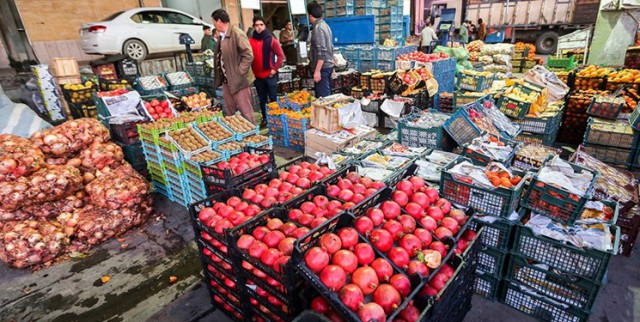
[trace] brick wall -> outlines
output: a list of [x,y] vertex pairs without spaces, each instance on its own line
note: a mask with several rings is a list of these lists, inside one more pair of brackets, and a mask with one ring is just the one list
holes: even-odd
[[[59,0],[16,0],[16,5],[20,13],[21,18],[31,42],[61,41],[68,40],[78,40],[80,26],[85,23],[98,21],[116,12],[139,7],[139,0],[85,0],[81,1]],[[144,0],[144,6],[161,6],[161,0]]]

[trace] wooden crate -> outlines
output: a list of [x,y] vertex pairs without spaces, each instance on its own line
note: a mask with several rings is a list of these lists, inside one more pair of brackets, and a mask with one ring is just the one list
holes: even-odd
[[56,77],[54,78],[57,85],[62,86],[60,85],[71,84],[77,84],[82,83],[81,79],[82,78],[78,75],[74,76]]
[[51,75],[55,77],[79,76],[80,75],[78,62],[74,58],[68,57],[63,58],[52,58],[49,62],[49,67]]
[[336,132],[342,129],[339,123],[339,116],[338,109],[331,108],[320,104],[313,103],[311,109],[311,126],[324,132],[331,134]]

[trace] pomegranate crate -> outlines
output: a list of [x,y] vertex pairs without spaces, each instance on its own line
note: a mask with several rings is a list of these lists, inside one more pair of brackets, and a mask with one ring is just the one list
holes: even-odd
[[234,175],[231,169],[220,169],[214,166],[201,165],[201,167],[205,184],[227,189],[230,189],[236,187],[240,184],[263,174],[274,171],[276,167],[275,162],[275,158],[272,150],[249,147],[245,147],[243,152],[262,154],[268,154],[270,158],[268,162],[247,170],[240,174]]
[[[209,227],[202,223],[198,217],[201,210],[207,207],[212,207],[217,202],[226,202],[231,197],[237,197],[241,198],[242,192],[237,189],[231,189],[213,195],[196,203],[191,204],[189,207],[190,216],[197,239],[202,239],[201,232],[206,233],[221,244],[226,246],[228,238],[227,235],[230,230],[225,229],[221,232],[216,231],[213,227]],[[203,242],[211,243],[205,237]],[[226,261],[229,256],[224,255]]]
[[592,282],[601,284],[610,260],[612,256],[617,254],[619,248],[620,234],[620,229],[616,226],[609,226],[612,236],[614,236],[613,247],[610,251],[602,251],[591,249],[584,249],[569,245],[547,237],[535,235],[531,229],[522,225],[518,225],[511,253],[515,255],[523,257],[530,261],[534,261],[541,264],[548,265],[549,268],[568,276],[578,276],[587,279]]
[[[293,260],[296,264],[300,273],[306,282],[318,292],[333,308],[345,321],[351,321],[356,322],[361,321],[356,314],[345,305],[338,297],[337,292],[331,290],[322,282],[317,274],[312,272],[305,262],[304,258],[308,251],[318,244],[322,235],[326,233],[337,233],[339,229],[346,227],[352,227],[354,218],[352,214],[344,213],[343,214],[332,218],[312,230],[306,235],[296,241],[293,256]],[[419,291],[422,284],[420,280],[415,278],[410,279],[412,292],[400,305],[395,311],[387,315],[387,321],[391,321],[408,305],[410,301]],[[393,267],[394,274],[401,274],[407,276],[404,273],[376,249],[373,247],[375,254],[375,258],[382,258],[387,260]],[[358,242],[366,244],[371,246],[367,239],[363,236],[358,233]],[[372,301],[372,295],[365,296],[365,302],[368,303]]]
[[468,227],[473,231],[478,232],[479,228],[483,227],[483,231],[480,237],[481,245],[502,251],[509,251],[511,244],[511,240],[517,226],[517,221],[512,221],[502,218],[490,216],[482,217],[477,215]]
[[134,121],[132,122],[127,122],[120,124],[115,124],[111,123],[110,126],[111,133],[114,140],[125,145],[129,145],[134,144],[140,141],[137,125],[143,122],[139,121]]
[[618,115],[622,110],[626,103],[623,99],[619,102],[616,103],[613,99],[597,95],[592,98],[592,100],[587,110],[587,114],[601,118],[615,120],[618,116]]
[[420,321],[427,321],[431,322],[444,321],[455,321],[450,318],[459,311],[464,313],[464,304],[471,300],[473,293],[473,281],[476,272],[465,267],[466,262],[459,256],[453,256],[448,264],[454,269],[454,273],[437,295],[432,297],[427,298],[419,295],[414,298],[414,302],[419,307],[426,301],[425,307],[421,310]]
[[586,322],[590,314],[582,310],[571,307],[566,307],[536,292],[524,291],[518,285],[505,280],[501,287],[499,302],[511,307],[538,320],[547,321],[570,322]]
[[[583,211],[586,203],[593,196],[594,187],[599,175],[596,171],[571,163],[569,163],[575,172],[580,173],[588,172],[592,174],[593,178],[590,185],[583,196],[580,197],[561,188],[539,181],[537,173],[532,176],[529,186],[525,194],[522,198],[522,206],[532,210],[539,214],[552,218],[553,220],[572,225],[579,218]],[[542,166],[551,160],[554,156],[548,156]]]
[[505,277],[509,280],[520,284],[526,287],[533,289],[537,292],[551,299],[585,311],[591,311],[597,295],[601,286],[590,281],[576,276],[565,276],[561,274],[557,274],[550,270],[544,269],[534,263],[529,263],[526,259],[519,256],[511,256]]
[[[357,217],[364,215],[367,209],[376,205],[382,200],[388,200],[392,192],[390,188],[382,188],[355,205],[355,206],[349,210]],[[349,166],[335,173],[325,180],[322,185],[322,194],[326,194],[327,186],[332,185],[336,185],[340,178],[346,178],[346,174],[350,172],[357,172],[357,166],[353,165],[349,165]],[[331,197],[331,199],[335,199],[345,203],[346,201],[336,197],[335,198]]]
[[211,298],[211,302],[214,307],[219,309],[228,317],[232,320],[238,322],[246,321],[245,319],[251,316],[247,316],[248,312],[245,308],[245,305],[241,304],[232,303],[231,301],[225,301],[225,296],[223,292],[214,287],[207,285],[207,289]]
[[[224,259],[219,257],[209,249],[209,246],[205,246],[203,243],[198,241],[197,243],[200,253],[200,257],[204,273],[206,279],[213,280],[222,287],[237,298],[239,298],[241,293],[237,286],[241,282],[234,270],[233,266]],[[224,280],[229,280],[236,284],[231,286],[224,283]]]
[[490,157],[471,149],[467,147],[463,147],[463,156],[471,160],[474,165],[481,166],[485,166],[492,162],[498,162],[504,164],[508,166],[512,161],[520,145],[520,143],[516,141],[503,138],[504,137],[498,137],[498,140],[506,145],[512,147],[512,150],[505,160],[494,160]]
[[478,213],[478,215],[489,215],[498,217],[507,218],[517,209],[525,183],[529,177],[529,174],[516,170],[511,171],[516,175],[521,176],[522,180],[512,189],[500,187],[493,189],[487,189],[474,185],[472,179],[447,172],[456,165],[466,160],[470,162],[470,160],[460,157],[445,167],[442,173],[440,181],[440,195],[453,203],[467,207],[473,207]]
[[476,279],[474,283],[474,289],[475,293],[489,300],[494,301],[498,298],[498,294],[502,281],[501,279],[487,274],[478,273]]
[[471,142],[473,139],[482,135],[482,133],[469,118],[464,110],[465,109],[460,109],[455,112],[452,115],[442,126],[447,132],[456,142],[461,147]]
[[[285,212],[280,208],[272,208],[255,217],[251,220],[247,221],[228,232],[228,238],[229,250],[237,267],[243,267],[239,270],[244,279],[248,279],[275,297],[281,302],[290,308],[292,312],[296,312],[302,307],[296,295],[302,286],[302,280],[295,268],[295,262],[291,259],[283,266],[276,268],[270,265],[267,265],[260,260],[253,257],[245,250],[238,247],[237,243],[241,236],[245,234],[252,234],[255,229],[260,226],[265,226],[270,219],[278,218],[284,222],[288,222]],[[245,269],[242,265],[243,262],[247,262],[256,269],[263,273],[266,277],[259,277]],[[292,221],[296,226],[300,227],[302,226]]]

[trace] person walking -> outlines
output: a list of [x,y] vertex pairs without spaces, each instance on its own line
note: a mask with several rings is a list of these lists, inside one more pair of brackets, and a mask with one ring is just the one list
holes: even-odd
[[422,29],[421,34],[421,48],[423,52],[428,53],[432,42],[436,40],[438,40],[438,38],[434,30],[431,25],[431,21],[426,21],[426,26]]
[[315,84],[315,93],[316,97],[325,97],[331,94],[332,81],[331,80],[334,64],[332,37],[332,32],[330,28],[323,19],[323,8],[315,1],[308,4],[307,9],[312,30],[310,37],[309,66],[313,71],[313,77]]
[[289,65],[293,65],[293,66],[297,65],[297,54],[296,50],[294,46],[294,39],[295,39],[293,31],[293,27],[291,21],[287,20],[285,26],[280,33],[279,40],[286,57],[286,64]]
[[483,21],[482,19],[478,19],[477,34],[476,39],[484,41],[486,36],[486,25]]
[[469,36],[468,25],[468,21],[464,21],[461,26],[460,29],[459,35],[460,37],[460,41],[466,44],[469,42]]
[[200,52],[204,52],[208,49],[212,51],[214,51],[215,50],[216,40],[213,35],[213,32],[210,26],[204,25],[203,28],[204,35],[201,41],[201,45]]
[[260,16],[256,16],[253,20],[253,25],[254,31],[253,36],[249,39],[253,52],[254,59],[251,67],[256,79],[254,83],[258,94],[262,117],[261,127],[266,126],[266,104],[276,100],[276,89],[278,80],[277,71],[282,66],[285,56],[279,42],[271,34],[266,28],[264,18]]
[[254,58],[250,43],[244,32],[236,26],[231,25],[228,13],[223,9],[218,9],[212,13],[212,19],[217,30],[219,31],[220,37],[215,49],[214,64],[215,68],[214,83],[215,89],[222,85],[223,91],[224,110],[226,115],[233,115],[239,110],[245,119],[255,124],[253,109],[251,102],[251,92],[250,87],[254,80],[254,76],[251,70],[251,66]]

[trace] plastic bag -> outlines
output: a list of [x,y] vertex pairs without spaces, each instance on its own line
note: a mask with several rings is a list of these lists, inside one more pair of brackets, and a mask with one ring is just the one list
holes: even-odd
[[339,115],[339,122],[340,126],[346,129],[351,129],[355,128],[359,125],[366,125],[367,123],[363,116],[361,107],[360,102],[357,100],[354,102],[343,106],[338,109]]
[[504,65],[511,65],[511,57],[510,55],[498,54],[493,56],[493,60],[495,64]]
[[386,99],[379,108],[388,115],[394,126],[395,127],[397,127],[397,122],[403,111],[405,106],[404,102],[399,102],[388,99]]

